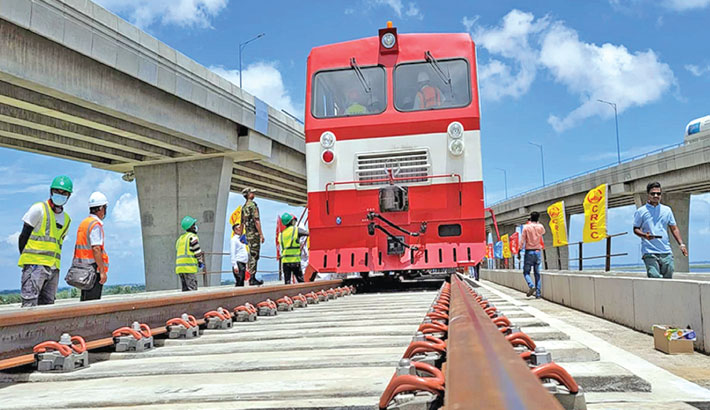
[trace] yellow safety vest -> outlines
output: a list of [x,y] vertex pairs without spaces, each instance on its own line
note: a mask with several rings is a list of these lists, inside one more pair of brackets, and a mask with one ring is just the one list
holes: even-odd
[[71,221],[71,219],[65,211],[64,216],[64,221],[62,229],[57,229],[55,214],[47,201],[38,203],[43,206],[43,218],[41,223],[35,226],[18,261],[18,266],[23,267],[26,265],[41,265],[56,269],[60,269],[61,257],[61,248]]
[[198,272],[198,261],[194,253],[190,249],[190,241],[192,237],[197,237],[197,235],[191,232],[186,232],[178,238],[176,245],[177,256],[176,257],[175,274],[181,274],[192,273],[194,274]]
[[293,226],[289,226],[282,231],[280,235],[280,243],[283,250],[281,260],[282,263],[300,263],[301,259],[301,253],[297,227]]

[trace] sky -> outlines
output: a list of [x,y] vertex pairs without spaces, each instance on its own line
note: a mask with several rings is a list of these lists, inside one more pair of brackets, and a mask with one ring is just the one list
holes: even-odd
[[[450,1],[354,0],[346,2],[303,1],[298,3],[283,1],[255,2],[228,0],[98,0],[101,5],[236,84],[239,80],[238,44],[265,32],[264,36],[244,47],[242,66],[244,88],[273,106],[303,118],[307,57],[312,47],[375,35],[391,19],[400,33],[435,32],[469,32],[477,46],[481,109],[482,158],[486,200],[489,204],[506,198],[502,167],[507,173],[507,191],[510,196],[542,185],[539,151],[529,141],[544,145],[546,183],[615,162],[617,154],[613,108],[596,100],[600,99],[617,103],[621,157],[626,158],[682,142],[685,125],[693,119],[709,114],[710,60],[705,39],[699,34],[710,16],[710,0],[632,0]],[[94,169],[82,163],[0,148],[0,249],[0,289],[19,288],[17,237],[22,226],[21,218],[32,203],[46,199],[52,177],[65,173],[74,179],[76,190],[66,208],[77,224],[83,217],[90,192],[101,189],[110,199],[106,247],[112,260],[108,283],[143,283],[143,258],[135,183],[122,182],[120,174]],[[710,194],[692,197],[689,247],[692,261],[710,260],[710,250],[699,245],[710,238]],[[267,234],[274,231],[275,217],[284,210],[300,214],[300,210],[262,198],[260,205]],[[609,234],[631,230],[633,206],[610,210]],[[628,252],[630,256],[617,259],[618,264],[639,262],[638,240],[630,234],[615,241],[613,252]],[[65,246],[62,277],[71,260],[75,232],[71,232]],[[581,216],[572,216],[570,241],[581,238]],[[242,197],[230,193],[229,210],[242,201]],[[261,254],[274,255],[272,237]],[[275,266],[264,260],[263,270],[275,270]]]

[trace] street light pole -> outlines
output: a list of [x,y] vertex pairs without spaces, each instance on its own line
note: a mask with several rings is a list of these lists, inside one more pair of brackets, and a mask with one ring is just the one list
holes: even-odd
[[543,146],[540,144],[534,143],[529,141],[529,144],[536,146],[540,149],[541,159],[542,178],[543,188],[546,184],[545,180],[544,163]]
[[508,199],[507,182],[507,172],[505,169],[501,168],[495,168],[498,170],[502,171],[504,174],[504,179],[505,193],[505,197],[506,201]]
[[266,33],[261,33],[254,37],[249,40],[239,44],[239,84],[240,90],[242,87],[242,52],[244,47],[251,42],[256,40],[266,35],[264,34]]
[[616,103],[610,102],[603,100],[599,99],[596,101],[607,104],[613,107],[615,114],[616,133],[617,145],[617,155],[619,165],[621,163],[620,156],[620,146],[619,137],[618,122],[618,118],[617,107]]

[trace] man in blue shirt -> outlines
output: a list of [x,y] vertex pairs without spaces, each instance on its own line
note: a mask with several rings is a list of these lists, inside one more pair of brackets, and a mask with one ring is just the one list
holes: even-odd
[[674,272],[674,262],[668,238],[667,228],[669,227],[684,256],[688,256],[688,250],[683,241],[672,211],[670,207],[660,204],[662,194],[660,182],[652,182],[647,185],[648,200],[645,205],[637,209],[634,215],[634,233],[642,239],[642,258],[645,264],[648,278],[664,278],[671,279]]

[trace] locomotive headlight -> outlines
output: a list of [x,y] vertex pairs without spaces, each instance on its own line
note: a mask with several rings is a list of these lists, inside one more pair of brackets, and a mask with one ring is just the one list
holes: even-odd
[[464,143],[462,139],[455,139],[450,142],[448,147],[449,151],[452,155],[458,156],[462,154],[463,154],[465,147]]
[[323,132],[320,138],[320,143],[322,147],[328,149],[333,147],[336,140],[335,136],[332,132],[328,131],[324,131],[326,132]]
[[447,130],[448,135],[453,139],[459,139],[463,137],[463,134],[464,130],[463,126],[460,122],[454,121],[449,124]]
[[390,32],[386,32],[382,37],[381,40],[382,44],[386,49],[390,49],[394,46],[396,42],[396,38],[394,34]]

